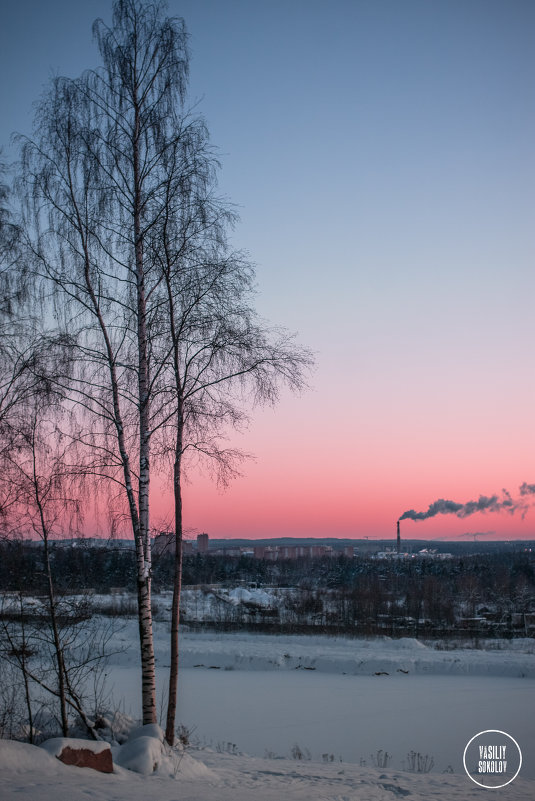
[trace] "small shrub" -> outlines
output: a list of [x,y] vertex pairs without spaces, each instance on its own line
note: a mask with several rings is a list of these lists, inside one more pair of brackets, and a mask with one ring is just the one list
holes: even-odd
[[384,769],[388,767],[388,764],[392,757],[389,753],[381,749],[377,751],[375,755],[370,755],[371,760],[373,765],[377,768]]
[[291,755],[293,759],[298,760],[304,760],[311,761],[311,755],[308,749],[306,747],[303,751],[297,743],[291,748]]
[[[333,762],[335,761],[335,757],[334,754],[333,754],[326,753],[322,754],[322,761],[326,763]],[[342,759],[340,756],[339,760],[341,763]]]
[[407,756],[406,765],[406,770],[412,773],[429,773],[432,769],[434,765],[434,757],[427,755],[423,755],[418,752],[411,751]]
[[233,755],[239,755],[239,751],[236,744],[229,742],[218,742],[216,746],[216,751],[219,753],[225,753]]
[[189,727],[183,724],[180,724],[177,729],[177,738],[180,743],[184,749],[191,747],[193,744],[192,736],[196,728],[197,727]]

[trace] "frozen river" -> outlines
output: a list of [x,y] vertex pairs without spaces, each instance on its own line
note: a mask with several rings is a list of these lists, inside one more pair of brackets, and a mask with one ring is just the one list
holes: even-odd
[[[330,759],[373,765],[379,750],[391,754],[388,767],[399,768],[406,766],[408,752],[413,751],[434,758],[434,773],[451,769],[461,773],[463,750],[469,739],[481,730],[496,729],[510,733],[521,745],[524,757],[522,776],[535,779],[535,727],[533,723],[533,702],[535,698],[535,679],[504,676],[428,675],[337,675],[312,671],[218,670],[204,667],[182,669],[180,679],[179,721],[194,731],[193,737],[215,749],[236,750],[259,756],[290,756],[296,745],[303,754],[315,760]],[[139,677],[137,669],[114,665],[110,675],[116,700],[124,698],[124,711],[139,718]],[[158,674],[160,698],[163,694],[167,672],[161,669]]]

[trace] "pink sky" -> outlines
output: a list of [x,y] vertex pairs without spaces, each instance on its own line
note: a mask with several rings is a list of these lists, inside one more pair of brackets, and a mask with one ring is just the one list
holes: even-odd
[[[450,2],[305,2],[223,3],[218,0],[170,0],[171,14],[183,14],[192,37],[191,101],[205,117],[222,162],[220,190],[236,204],[242,218],[235,235],[236,248],[248,250],[257,266],[259,313],[269,321],[298,332],[300,342],[314,350],[318,361],[309,392],[296,399],[283,392],[276,410],[254,410],[250,432],[231,443],[257,456],[224,494],[197,474],[185,491],[185,525],[217,537],[313,536],[394,538],[396,520],[408,508],[423,511],[439,497],[461,503],[535,482],[534,251],[533,223],[535,204],[534,2]],[[110,17],[109,0],[21,2],[6,4],[0,35],[2,110],[0,144],[8,161],[17,157],[10,142],[12,130],[30,134],[32,105],[49,75],[76,75],[96,62],[90,26],[95,16]],[[468,532],[492,532],[504,538],[535,538],[534,509],[525,515],[477,514],[461,520],[452,515],[402,524],[405,537],[456,537]],[[169,520],[173,501],[154,478],[152,525]]]
[[[516,444],[507,426],[488,443],[485,424],[470,434],[458,430],[440,431],[440,449],[430,441],[431,424],[426,428],[419,410],[404,414],[404,425],[391,417],[389,424],[379,425],[376,418],[322,415],[317,406],[322,404],[320,394],[312,392],[298,398],[287,398],[279,409],[258,412],[243,444],[257,456],[243,465],[243,475],[221,492],[206,475],[194,474],[184,493],[185,526],[209,533],[211,537],[248,537],[312,536],[394,538],[397,519],[407,510],[425,511],[439,497],[462,503],[498,493],[505,487],[515,499],[523,482],[535,483],[531,456],[535,443],[533,435]],[[490,532],[489,537],[535,539],[535,509],[529,509],[524,518],[518,513],[477,513],[463,519],[450,514],[421,521],[403,520],[402,535],[408,538],[455,538],[464,534]],[[153,513],[157,516],[161,509],[171,508],[169,495],[158,490],[154,495]]]

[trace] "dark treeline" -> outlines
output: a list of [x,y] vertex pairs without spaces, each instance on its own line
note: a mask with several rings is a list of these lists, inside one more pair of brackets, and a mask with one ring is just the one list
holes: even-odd
[[[389,594],[411,593],[422,589],[428,579],[440,578],[443,595],[449,589],[459,591],[467,579],[482,592],[488,594],[504,593],[512,595],[521,590],[535,593],[535,553],[510,552],[469,555],[445,560],[434,559],[378,560],[362,557],[351,559],[342,556],[310,559],[290,559],[273,562],[247,556],[235,557],[213,556],[209,554],[184,557],[184,585],[224,583],[259,583],[276,587],[298,586],[304,589],[353,589],[367,585],[384,585]],[[55,546],[51,550],[55,581],[63,593],[89,587],[99,592],[108,592],[114,588],[135,590],[135,555],[133,549],[116,548],[111,543],[109,547]],[[40,593],[44,579],[42,546],[16,540],[0,542],[0,590]],[[165,554],[154,555],[153,578],[157,590],[171,589],[172,584],[173,556]]]
[[[93,589],[98,592],[108,592],[115,587],[131,591],[136,589],[135,551],[112,548],[100,548],[53,546],[50,551],[54,582],[58,592],[67,593]],[[46,577],[43,560],[43,548],[38,544],[28,544],[18,540],[0,542],[0,590],[40,594],[46,590]]]
[[[432,634],[447,631],[473,630],[485,617],[484,626],[496,633],[532,633],[525,617],[535,611],[535,555],[528,552],[505,552],[500,554],[481,554],[445,560],[419,559],[393,561],[346,557],[266,561],[244,556],[238,558],[204,555],[185,557],[183,566],[184,584],[200,586],[245,584],[298,589],[295,593],[285,595],[278,610],[262,610],[258,608],[228,607],[215,621],[227,627],[292,625],[297,628],[314,625],[342,631]],[[58,590],[62,592],[79,592],[82,587],[102,594],[117,589],[135,591],[135,556],[133,551],[114,547],[102,548],[56,546],[52,552],[52,566]],[[45,590],[42,547],[19,542],[0,543],[0,586],[4,591],[40,594]],[[168,590],[172,588],[173,562],[169,555],[161,554],[154,562],[153,580],[156,590]]]

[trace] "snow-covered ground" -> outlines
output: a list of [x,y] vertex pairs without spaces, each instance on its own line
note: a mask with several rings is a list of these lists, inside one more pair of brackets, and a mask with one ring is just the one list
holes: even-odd
[[[132,801],[154,797],[161,801],[280,801],[377,801],[381,799],[476,799],[484,792],[463,773],[462,754],[467,741],[480,730],[497,729],[511,733],[522,747],[524,762],[520,775],[495,797],[520,801],[535,799],[535,729],[532,712],[535,689],[534,643],[533,639],[482,643],[483,648],[440,649],[410,638],[401,639],[206,633],[181,632],[181,674],[179,690],[179,720],[192,730],[193,747],[181,768],[167,767],[146,778],[119,766],[111,776],[62,765],[42,749],[0,741],[1,801],[53,801],[91,799],[110,801]],[[115,708],[139,717],[139,684],[137,623],[128,619],[114,637],[117,653],[111,658],[107,673]],[[169,655],[167,621],[154,624],[159,693],[163,707]],[[409,773],[408,755],[411,750],[435,760],[429,774]],[[385,767],[378,767],[383,752],[390,754]]]
[[[396,770],[378,769],[348,764],[332,763],[327,764],[288,760],[275,760],[221,754],[205,751],[195,752],[190,764],[195,762],[206,770],[175,771],[172,767],[166,776],[162,770],[148,777],[116,766],[114,774],[101,774],[86,768],[82,769],[64,765],[44,749],[8,741],[0,741],[0,784],[2,801],[142,801],[153,798],[163,801],[290,801],[393,801],[402,797],[412,801],[478,801],[487,792],[471,782],[469,777],[445,773],[413,774]],[[533,801],[534,784],[519,777],[495,796],[502,801]]]

